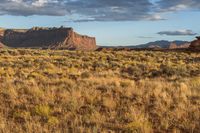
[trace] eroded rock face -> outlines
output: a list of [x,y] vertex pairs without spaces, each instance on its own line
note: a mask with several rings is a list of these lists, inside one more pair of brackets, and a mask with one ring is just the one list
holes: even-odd
[[96,49],[96,41],[94,37],[91,37],[80,35],[75,32],[74,32],[72,28],[63,28],[65,27],[57,28],[42,28],[34,27],[34,28],[27,30],[5,30],[4,34],[2,38],[2,43],[10,47],[28,47],[32,48],[37,47],[47,48],[58,49],[64,49],[83,50],[92,50]]

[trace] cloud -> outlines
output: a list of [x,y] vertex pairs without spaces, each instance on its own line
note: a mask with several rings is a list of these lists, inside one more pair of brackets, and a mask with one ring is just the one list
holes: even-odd
[[162,11],[167,12],[172,11],[172,12],[176,11],[191,10],[200,10],[200,4],[199,0],[161,0],[157,2],[158,6],[161,12]]
[[191,30],[178,30],[176,31],[163,31],[156,33],[160,35],[174,36],[193,36],[197,34],[195,33]]
[[61,16],[65,16],[69,19],[70,18],[74,21],[78,22],[87,21],[127,21],[150,20],[161,20],[162,18],[163,17],[157,15],[157,16],[151,11],[152,9],[153,4],[148,0],[2,0],[0,4],[0,14],[3,15],[12,15],[25,16],[38,15]]
[[61,3],[56,0],[2,0],[0,4],[0,15],[9,15],[22,16],[39,15],[59,16],[63,16],[67,14],[68,12],[67,10],[61,7],[62,6]]
[[33,1],[32,5],[38,7],[43,7],[46,3],[47,5],[49,1],[47,0],[38,0],[34,2]]
[[155,14],[151,16],[146,19],[147,20],[152,21],[165,20],[167,20],[160,15],[156,14]]
[[162,16],[164,12],[185,10],[194,9],[200,9],[200,5],[199,0],[1,0],[0,5],[0,15],[7,15],[26,16],[37,15],[60,16],[66,16],[68,21],[82,22],[93,21],[137,21],[142,20],[151,21],[166,20]]
[[150,39],[155,37],[147,36],[138,36],[138,38],[145,39]]
[[135,0],[77,0],[75,1],[67,2],[67,7],[74,10],[70,10],[75,14],[79,14],[81,16],[80,19],[78,17],[77,21],[130,21],[145,20],[149,18],[152,18],[153,14],[150,13],[152,4],[147,0],[139,0],[141,1]]

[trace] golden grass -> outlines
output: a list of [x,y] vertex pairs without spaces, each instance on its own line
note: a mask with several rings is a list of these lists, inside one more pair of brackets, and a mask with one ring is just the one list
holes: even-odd
[[113,51],[97,52],[66,51],[59,50],[57,51],[44,50],[14,49],[0,50],[0,132],[11,133],[32,133],[36,132],[41,133],[45,133],[53,132],[57,133],[70,132],[89,132],[93,133],[98,132],[135,132],[140,133],[163,132],[171,132],[175,133],[182,132],[200,133],[200,54],[196,53],[154,52],[143,51],[139,52],[129,52],[125,51],[111,52]]

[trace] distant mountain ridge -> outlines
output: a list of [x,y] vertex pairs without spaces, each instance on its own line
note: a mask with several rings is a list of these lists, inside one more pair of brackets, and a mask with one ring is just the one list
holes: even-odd
[[190,44],[190,43],[191,42],[178,40],[174,41],[160,40],[158,41],[151,42],[144,44],[137,45],[121,46],[98,46],[101,48],[122,48],[135,49],[139,48],[144,49],[142,48],[147,49],[145,48],[149,49],[147,48],[154,49],[176,49],[185,48],[189,48]]
[[174,41],[161,40],[159,41],[151,42],[144,44],[132,46],[126,46],[126,48],[160,48],[169,49],[184,48],[188,48],[190,44],[190,42],[186,41],[182,41],[178,40]]

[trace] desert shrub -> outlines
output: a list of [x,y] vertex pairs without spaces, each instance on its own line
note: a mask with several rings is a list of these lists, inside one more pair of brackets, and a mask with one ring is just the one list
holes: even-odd
[[116,104],[115,100],[111,97],[104,97],[102,103],[103,106],[109,109],[115,109],[116,108]]
[[83,72],[81,75],[82,78],[87,78],[91,77],[91,76],[90,72]]
[[142,69],[137,66],[130,66],[126,68],[123,68],[121,71],[122,75],[124,74],[122,73],[126,74],[130,75],[128,76],[135,78],[133,77],[140,78],[141,77],[143,73]]
[[172,76],[175,75],[176,71],[176,70],[173,66],[167,65],[161,65],[160,67],[162,71],[162,73],[168,76]]
[[190,70],[187,69],[185,65],[179,65],[181,66],[176,66],[176,75],[181,76],[189,76],[190,74]]
[[36,114],[42,117],[48,118],[51,112],[51,110],[49,106],[47,105],[38,105],[36,106],[35,106],[34,110],[35,114]]
[[192,78],[189,83],[189,84],[191,87],[193,91],[197,91],[198,92],[199,91],[200,93],[200,77],[194,77],[196,78]]
[[90,57],[84,57],[83,56],[82,61],[87,62],[89,62],[91,60]]
[[188,72],[187,68],[184,66],[179,66],[165,65],[161,65],[160,67],[163,74],[167,76],[188,76],[190,72]]
[[53,125],[57,125],[59,122],[58,118],[52,116],[48,118],[48,124]]
[[162,73],[161,71],[157,70],[153,69],[155,70],[151,70],[150,73],[150,77],[156,78],[154,77],[160,77]]
[[123,88],[133,87],[134,85],[134,81],[130,82],[132,81],[127,81],[123,80],[125,81],[120,81],[120,86]]
[[27,121],[29,118],[30,120],[31,114],[32,113],[25,111],[17,111],[13,112],[12,118],[13,117],[14,118],[16,122],[23,123]]

